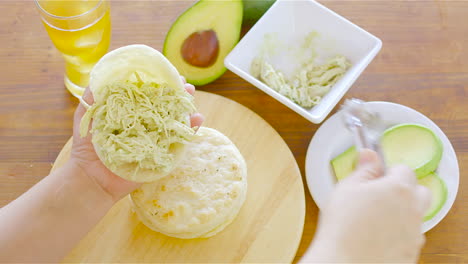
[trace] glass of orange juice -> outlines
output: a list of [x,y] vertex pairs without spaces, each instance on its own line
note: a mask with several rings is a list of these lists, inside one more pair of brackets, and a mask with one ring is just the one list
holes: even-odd
[[42,21],[52,41],[57,49],[61,52],[65,59],[66,65],[65,84],[68,90],[76,97],[81,97],[85,89],[89,83],[89,73],[95,64],[108,50],[110,43],[111,30],[110,13],[110,4],[108,0],[35,0],[36,4],[41,16]]

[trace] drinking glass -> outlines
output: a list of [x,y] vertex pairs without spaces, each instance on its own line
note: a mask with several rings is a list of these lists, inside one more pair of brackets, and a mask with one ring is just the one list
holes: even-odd
[[85,89],[89,84],[89,73],[98,60],[107,52],[110,44],[111,29],[110,8],[110,4],[108,0],[70,0],[66,1],[48,0],[34,0],[41,16],[42,21],[55,47],[61,52],[66,61],[65,85],[72,94],[77,97],[81,97]]

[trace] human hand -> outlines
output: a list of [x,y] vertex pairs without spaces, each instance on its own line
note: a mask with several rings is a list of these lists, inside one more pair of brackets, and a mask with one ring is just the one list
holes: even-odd
[[399,263],[416,263],[420,250],[426,240],[421,232],[424,215],[430,204],[431,195],[428,189],[417,184],[417,180],[413,172],[405,166],[391,167],[384,176],[382,165],[376,153],[369,150],[363,150],[360,155],[359,165],[355,172],[337,185],[327,205],[321,212],[317,234],[311,249],[302,259],[306,262],[326,262],[359,263],[367,262],[380,263],[386,262]]
[[[91,178],[106,192],[108,193],[115,202],[117,201],[141,185],[142,184],[126,180],[112,173],[101,161],[95,151],[91,139],[92,135],[89,132],[86,137],[82,138],[80,137],[79,128],[81,119],[86,111],[85,107],[81,104],[79,104],[75,112],[74,118],[73,135],[73,143],[71,153],[70,162],[75,163],[82,171],[85,175]],[[200,113],[196,113],[191,116],[191,127],[200,127],[204,119],[204,118]],[[84,101],[91,105],[94,102],[92,94],[88,88],[83,96]],[[195,87],[193,85],[186,83],[185,79],[181,77],[185,85],[186,91],[193,95],[195,91]]]

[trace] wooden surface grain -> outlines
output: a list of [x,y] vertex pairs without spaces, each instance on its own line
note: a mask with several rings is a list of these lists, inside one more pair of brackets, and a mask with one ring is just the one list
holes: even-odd
[[[344,97],[356,97],[364,99],[396,102],[416,109],[431,118],[447,135],[455,148],[460,166],[460,188],[454,206],[445,219],[426,235],[427,241],[421,256],[420,263],[468,263],[468,182],[467,178],[468,160],[468,26],[466,16],[468,12],[468,1],[432,0],[411,1],[327,0],[322,3],[382,39],[384,48]],[[78,102],[65,91],[63,83],[64,64],[60,54],[56,51],[40,21],[32,1],[2,1],[0,23],[0,206],[7,204],[47,175],[56,156],[71,134],[73,112]],[[306,150],[309,142],[319,125],[312,124],[232,73],[228,72],[216,82],[198,89],[227,96],[253,110],[273,126],[285,140],[294,154],[303,175]],[[112,6],[113,32],[111,48],[137,43],[143,43],[161,50],[166,32],[179,13],[190,5],[192,1],[113,1]],[[297,260],[309,245],[314,234],[318,211],[306,189],[306,222],[301,245],[297,254]]]

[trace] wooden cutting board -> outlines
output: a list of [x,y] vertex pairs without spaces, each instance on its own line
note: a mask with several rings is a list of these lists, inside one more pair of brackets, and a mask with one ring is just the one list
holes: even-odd
[[[302,236],[305,213],[305,200],[303,183],[298,166],[289,148],[277,132],[265,121],[249,109],[233,101],[218,95],[197,91],[195,97],[198,110],[206,116],[205,126],[215,128],[230,138],[236,145],[245,158],[248,166],[248,188],[247,199],[236,219],[223,231],[211,238],[185,240],[168,237],[153,231],[142,224],[132,210],[130,200],[126,197],[116,204],[101,221],[74,249],[64,260],[64,262],[129,262],[171,263],[181,262],[204,263],[251,262],[292,262]],[[60,167],[69,159],[71,140],[69,140],[55,161],[53,169]]]

